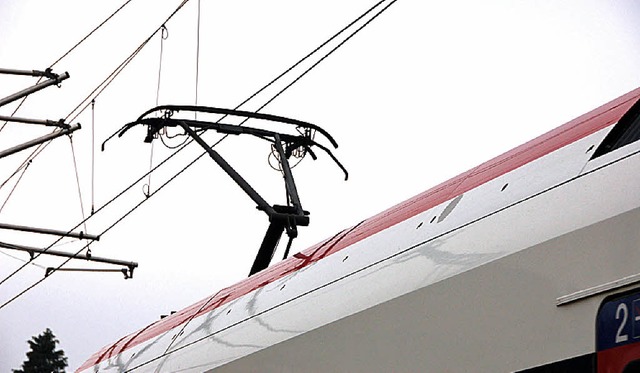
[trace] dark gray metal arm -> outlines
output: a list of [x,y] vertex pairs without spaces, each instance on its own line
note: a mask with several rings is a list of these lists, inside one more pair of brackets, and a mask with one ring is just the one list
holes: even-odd
[[81,239],[94,240],[99,240],[99,236],[89,234],[82,232],[77,233],[73,232],[41,228],[9,224],[4,223],[0,223],[0,229],[4,229],[21,231],[34,233],[54,235],[64,237],[69,237]]
[[179,125],[186,131],[188,135],[192,137],[210,156],[236,183],[258,206],[258,209],[266,212],[270,216],[276,213],[274,210],[231,166],[214,150],[194,131],[187,125],[183,121],[178,121]]
[[32,247],[1,242],[0,243],[0,247],[7,249],[28,252],[33,260],[34,254],[35,253],[69,258],[109,264],[120,265],[124,266],[130,269],[131,273],[133,272],[133,268],[138,268],[138,262],[130,262],[114,259],[100,257],[87,254],[76,254],[59,251],[48,249],[43,249]]
[[29,76],[36,77],[45,77],[54,79],[59,76],[53,73],[51,69],[46,69],[45,71],[35,70],[22,70],[12,69],[0,68],[0,74],[15,75]]
[[64,135],[67,135],[81,128],[81,124],[77,124],[61,130],[41,137],[27,142],[17,146],[10,148],[0,152],[0,158],[2,158],[15,153],[23,150],[40,144]]
[[66,72],[58,76],[58,75],[43,82],[36,84],[33,86],[6,97],[0,100],[0,107],[36,92],[41,90],[49,86],[58,84],[62,81],[67,79],[71,76]]
[[23,123],[30,124],[36,124],[40,125],[56,127],[65,128],[71,127],[65,123],[63,119],[57,121],[51,120],[44,120],[34,119],[15,117],[0,116],[0,121],[13,122]]

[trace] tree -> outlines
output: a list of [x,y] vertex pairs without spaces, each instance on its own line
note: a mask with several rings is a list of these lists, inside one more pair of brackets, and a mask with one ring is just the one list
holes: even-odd
[[17,370],[11,370],[15,373],[63,373],[66,366],[67,368],[67,359],[64,355],[64,351],[60,350],[56,350],[56,346],[59,342],[51,331],[48,327],[43,333],[32,338],[28,343],[32,351],[26,352],[27,360],[23,362],[21,369]]

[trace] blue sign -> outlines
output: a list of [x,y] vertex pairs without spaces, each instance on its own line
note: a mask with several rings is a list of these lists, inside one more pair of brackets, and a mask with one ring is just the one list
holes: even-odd
[[605,301],[600,308],[598,313],[596,322],[597,344],[597,351],[600,351],[636,342],[640,342],[640,292],[624,295]]

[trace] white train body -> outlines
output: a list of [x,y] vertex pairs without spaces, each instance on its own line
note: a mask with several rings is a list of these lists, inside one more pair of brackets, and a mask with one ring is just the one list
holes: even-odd
[[93,355],[77,372],[274,372],[321,371],[404,372],[523,372],[572,371],[622,372],[629,363],[640,358],[640,344],[633,343],[640,334],[640,297],[632,289],[640,280],[640,140],[607,149],[603,143],[615,143],[614,132],[640,132],[637,117],[640,88],[527,143],[338,234],[325,241],[120,340]]

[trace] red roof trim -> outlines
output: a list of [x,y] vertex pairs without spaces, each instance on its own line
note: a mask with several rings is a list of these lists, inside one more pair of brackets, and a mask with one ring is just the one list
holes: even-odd
[[372,217],[358,225],[268,268],[177,313],[157,321],[139,331],[121,339],[114,344],[105,347],[87,360],[77,371],[81,371],[137,345],[158,336],[199,316],[262,287],[304,267],[403,221],[483,184],[560,148],[598,131],[618,121],[640,96],[640,87],[606,104],[477,167],[453,178]]

